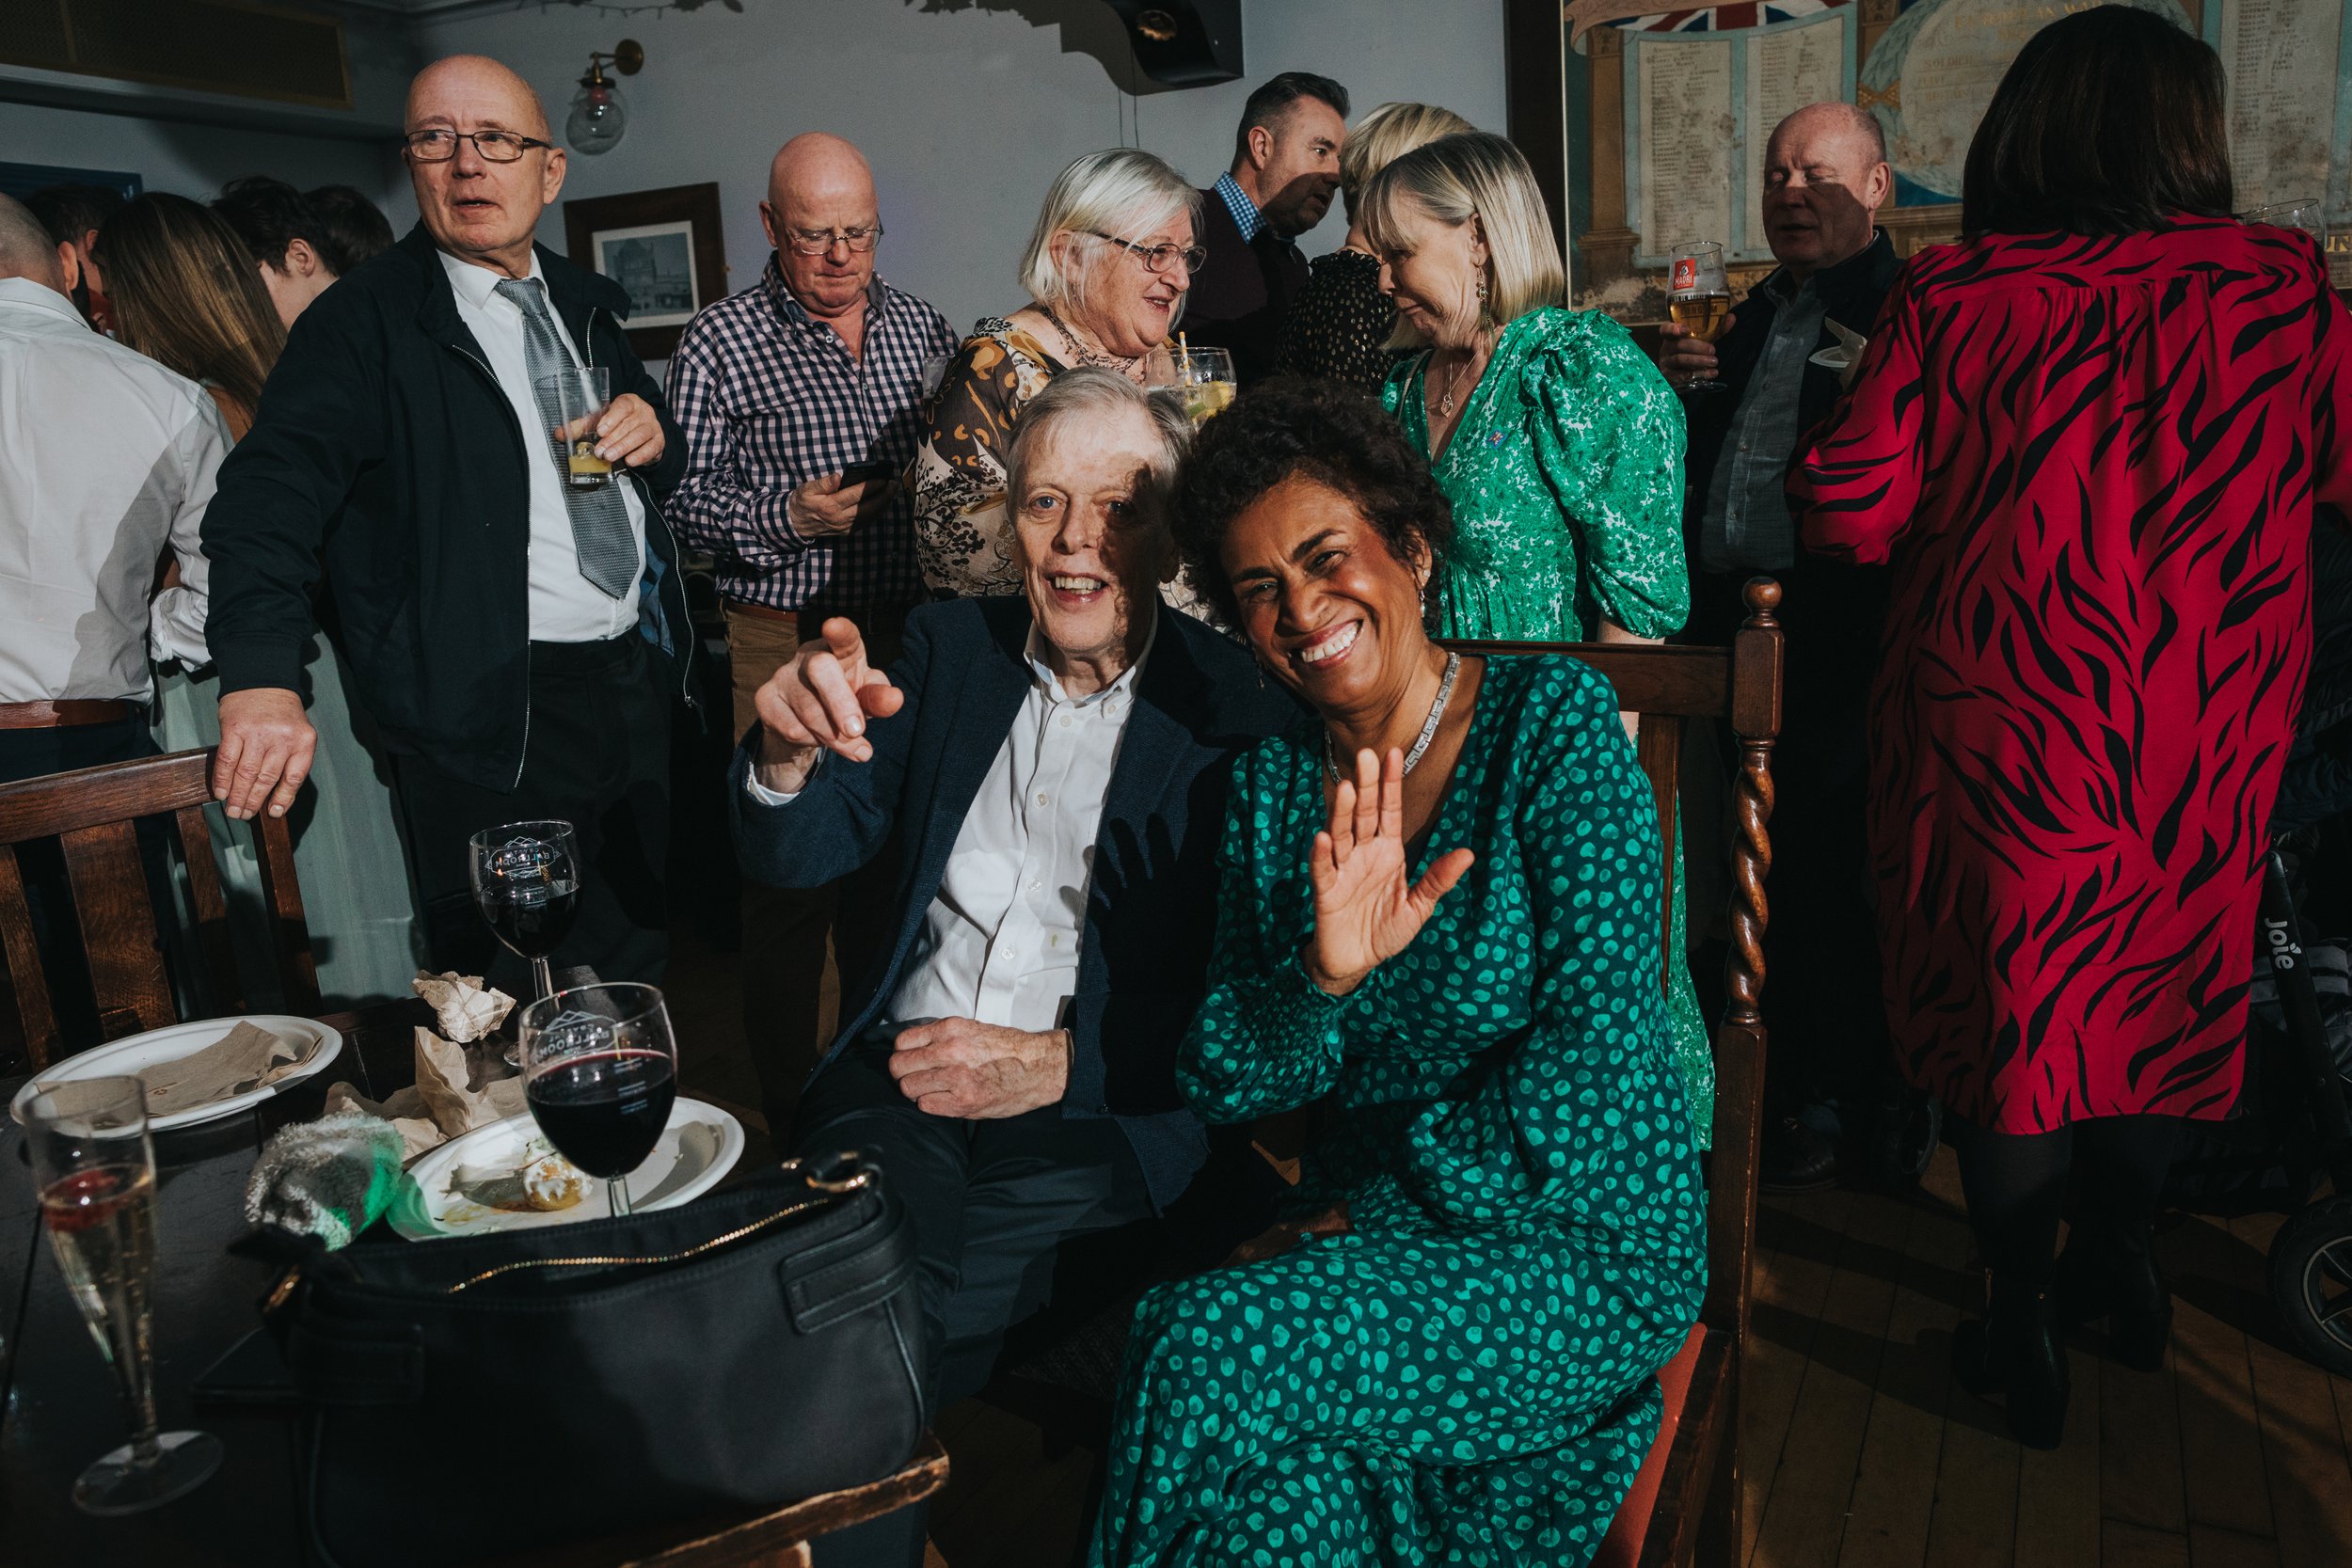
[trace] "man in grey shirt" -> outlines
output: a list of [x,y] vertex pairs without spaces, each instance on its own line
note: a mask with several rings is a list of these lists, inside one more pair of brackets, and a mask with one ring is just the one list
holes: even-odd
[[1801,108],[1775,127],[1766,153],[1760,216],[1778,267],[1741,301],[1715,343],[1701,342],[1672,324],[1662,329],[1661,367],[1677,387],[1721,383],[1686,396],[1689,433],[1685,525],[1692,563],[1691,641],[1724,643],[1742,617],[1740,592],[1749,577],[1767,574],[1783,581],[1788,642],[1783,731],[1775,763],[1781,792],[1772,825],[1776,860],[1766,1009],[1773,1044],[1763,1180],[1773,1190],[1803,1190],[1834,1180],[1841,1153],[1900,1121],[1879,1113],[1896,1104],[1880,990],[1875,930],[1862,894],[1866,853],[1861,828],[1867,778],[1865,716],[1885,604],[1884,572],[1806,556],[1784,491],[1785,473],[1806,434],[1826,416],[1841,389],[1838,371],[1813,358],[1839,342],[1829,324],[1868,336],[1899,265],[1873,217],[1894,187],[1882,131],[1874,117],[1847,103],[1825,103]]

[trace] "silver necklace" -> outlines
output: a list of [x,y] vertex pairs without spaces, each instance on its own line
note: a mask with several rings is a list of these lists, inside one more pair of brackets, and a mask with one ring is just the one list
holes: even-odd
[[[1403,773],[1408,776],[1431,744],[1450,700],[1461,662],[1460,655],[1449,652],[1440,685],[1426,720],[1415,743],[1406,755],[1403,765]],[[1327,768],[1335,782],[1343,779],[1336,758],[1335,747],[1330,731],[1327,726],[1325,736],[1325,757]]]

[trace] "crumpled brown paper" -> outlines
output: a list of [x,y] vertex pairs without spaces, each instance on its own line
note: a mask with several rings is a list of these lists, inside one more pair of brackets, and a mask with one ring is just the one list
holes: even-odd
[[421,970],[412,982],[414,992],[435,1009],[444,1037],[463,1045],[485,1037],[499,1027],[515,1005],[515,999],[493,988],[485,989],[483,977],[462,975],[453,970],[437,975]]
[[286,1038],[246,1021],[239,1021],[215,1042],[190,1055],[145,1069],[139,1074],[146,1086],[147,1113],[152,1118],[197,1109],[274,1083],[298,1069],[309,1059],[309,1043]]
[[397,1091],[381,1103],[369,1101],[348,1083],[337,1083],[326,1091],[326,1113],[355,1108],[389,1120],[405,1140],[404,1164],[462,1133],[521,1114],[526,1108],[521,1076],[493,1078],[477,1088],[470,1085],[470,1065],[463,1047],[420,1026],[415,1029],[415,1084]]

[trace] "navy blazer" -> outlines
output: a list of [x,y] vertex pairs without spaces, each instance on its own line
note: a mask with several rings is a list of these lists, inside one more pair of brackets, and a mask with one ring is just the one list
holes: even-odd
[[[1301,711],[1280,685],[1265,681],[1246,651],[1190,617],[1162,606],[1157,635],[1141,673],[1100,820],[1074,992],[1062,1016],[1074,1045],[1062,1112],[1067,1117],[1114,1117],[1129,1139],[1158,1206],[1174,1200],[1205,1158],[1206,1133],[1178,1094],[1173,1070],[1177,1049],[1203,997],[1216,916],[1216,860],[1234,754],[1295,723]],[[1025,598],[958,599],[916,608],[906,621],[903,656],[889,672],[906,699],[898,713],[867,725],[874,759],[862,765],[828,755],[789,805],[759,806],[742,788],[761,732],[749,733],[734,759],[729,794],[742,874],[758,883],[816,888],[853,873],[895,847],[898,870],[888,957],[844,988],[841,1030],[825,1060],[876,1021],[896,990],[966,816],[1034,681],[1025,650],[1033,617]]]

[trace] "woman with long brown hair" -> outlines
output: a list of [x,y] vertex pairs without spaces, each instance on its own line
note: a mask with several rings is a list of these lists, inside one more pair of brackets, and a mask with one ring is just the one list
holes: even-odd
[[[413,911],[389,790],[362,736],[367,721],[352,708],[336,652],[323,638],[310,665],[312,721],[321,736],[309,796],[289,817],[323,996],[335,1006],[405,994],[414,970]],[[220,407],[233,439],[249,430],[270,372],[285,343],[285,331],[242,243],[219,215],[183,196],[151,192],[109,218],[99,236],[120,341],[204,386]],[[159,741],[167,752],[217,745],[217,682],[203,649],[204,583],[182,581],[168,575],[153,609],[151,648],[159,662],[154,723]],[[233,899],[259,901],[261,887],[247,823],[231,823],[215,809],[212,825],[224,879]]]
[[206,387],[218,404],[235,439],[248,429],[268,373],[284,345],[285,331],[238,238],[223,220],[199,202],[168,193],[150,193],[130,202],[101,230],[100,250],[125,277],[116,287],[125,297],[115,312],[118,340]]

